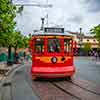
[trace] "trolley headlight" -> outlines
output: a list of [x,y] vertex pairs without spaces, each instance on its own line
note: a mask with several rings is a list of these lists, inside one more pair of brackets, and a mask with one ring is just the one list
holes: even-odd
[[52,63],[56,63],[57,62],[57,58],[56,57],[52,57],[51,59]]

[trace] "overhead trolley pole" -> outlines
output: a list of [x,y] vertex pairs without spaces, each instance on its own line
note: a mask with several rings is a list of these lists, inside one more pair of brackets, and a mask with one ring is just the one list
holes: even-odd
[[[10,0],[11,3],[16,6],[33,6],[43,8],[50,8],[54,5],[48,3],[48,0],[47,0],[46,4],[34,3],[13,3],[13,0]],[[41,18],[42,20],[42,29],[43,31],[44,19],[46,18]],[[46,23],[48,27],[48,11],[47,13],[47,23]]]

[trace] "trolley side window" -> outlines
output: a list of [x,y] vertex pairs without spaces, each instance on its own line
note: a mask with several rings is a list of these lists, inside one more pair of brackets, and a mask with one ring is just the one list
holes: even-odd
[[48,52],[51,53],[60,53],[61,51],[61,43],[60,39],[51,38],[53,39],[48,39]]
[[73,40],[69,39],[64,39],[64,52],[67,53],[71,53],[72,51],[71,41]]
[[34,41],[34,52],[37,53],[43,53],[44,51],[44,40],[40,38],[36,38]]

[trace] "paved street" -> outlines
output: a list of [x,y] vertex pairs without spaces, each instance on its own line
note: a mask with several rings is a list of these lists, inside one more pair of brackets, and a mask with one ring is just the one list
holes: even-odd
[[[23,69],[19,71],[17,71],[14,77],[12,88],[12,90],[13,100],[23,100],[21,99],[26,100],[39,100],[35,93],[35,91],[34,93],[31,87],[32,86],[31,82],[32,82],[30,79],[31,78],[26,76],[27,71],[24,71],[28,68],[24,69]],[[29,84],[27,81],[27,78],[29,78],[28,81],[29,79]]]
[[95,59],[90,57],[76,57],[74,62],[76,67],[77,73],[76,71],[75,77],[80,78],[87,80],[90,80],[88,81],[95,83],[93,84],[97,84],[100,85],[100,64],[96,63]]
[[[99,74],[100,76],[100,65],[96,65],[95,60],[94,62],[91,58],[83,57],[77,57],[79,58],[75,58],[75,62],[76,70],[77,70],[75,75],[75,79],[77,79],[86,80],[87,84],[81,83],[79,83],[79,81],[73,81],[73,83],[68,82],[63,80],[59,82],[53,81],[54,82],[46,81],[37,81],[35,82],[31,80],[31,76],[30,71],[31,65],[27,66],[26,66],[18,71],[17,71],[13,77],[12,83],[11,87],[6,87],[3,89],[3,93],[4,95],[3,100],[40,100],[41,97],[42,99],[43,100],[66,100],[67,97],[68,99],[69,100],[80,100],[78,99],[83,98],[85,100],[91,99],[92,100],[100,100],[100,89],[99,91],[97,87],[93,87],[97,85],[96,84],[100,85],[100,79]],[[78,86],[79,84],[83,85],[79,87]],[[82,82],[84,82],[85,81],[80,81]],[[62,90],[65,89],[67,90]],[[80,95],[78,94],[81,93]],[[6,91],[6,95],[5,93]],[[89,84],[91,85],[88,85]],[[98,99],[95,99],[96,98]]]

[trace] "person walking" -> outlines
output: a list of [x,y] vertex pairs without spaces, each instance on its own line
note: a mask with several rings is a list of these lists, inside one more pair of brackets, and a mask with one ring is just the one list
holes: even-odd
[[98,53],[96,52],[95,51],[94,55],[97,61],[98,55]]

